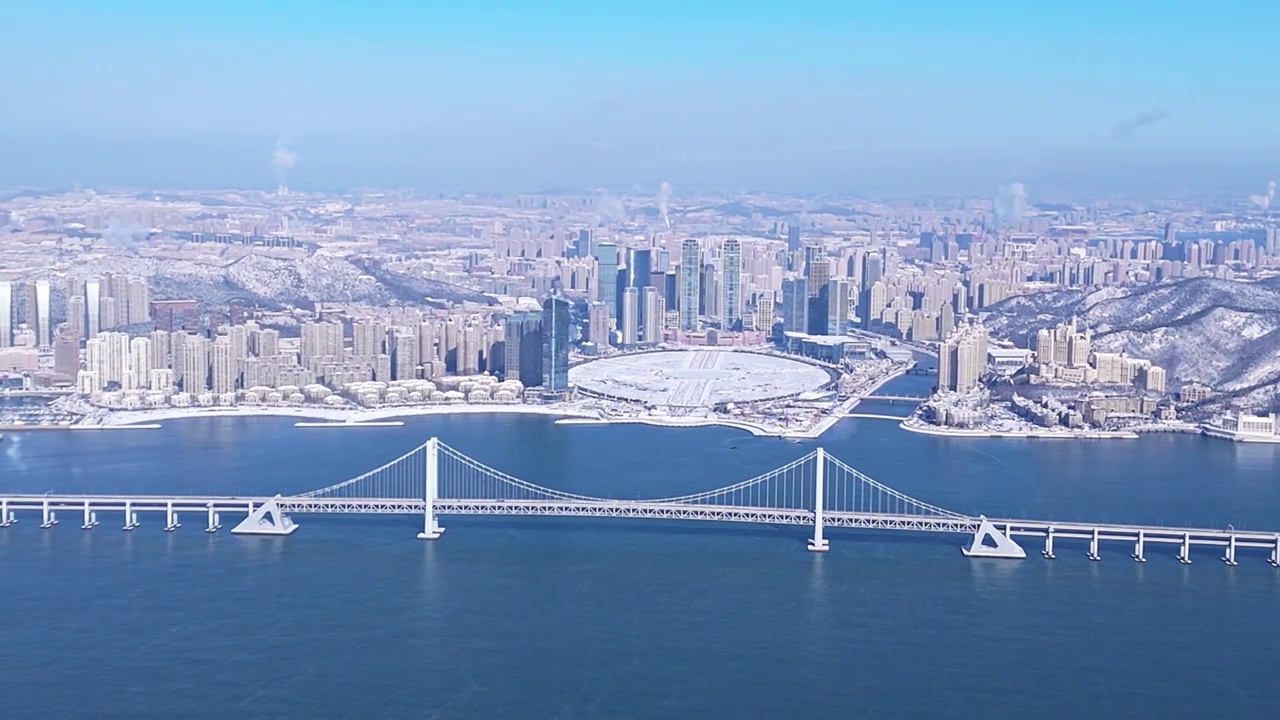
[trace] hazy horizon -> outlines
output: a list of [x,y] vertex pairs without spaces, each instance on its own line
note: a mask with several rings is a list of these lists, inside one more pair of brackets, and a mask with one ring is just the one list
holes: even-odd
[[1257,1],[1212,8],[1194,2],[1131,2],[1108,8],[954,6],[934,1],[871,10],[803,0],[783,7],[714,2],[618,8],[555,0],[535,10],[516,3],[492,2],[440,10],[392,2],[372,8],[340,3],[320,8],[287,1],[264,7],[238,1],[193,9],[146,1],[115,7],[58,0],[20,5],[10,13],[0,69],[10,107],[0,117],[0,187],[124,185],[139,187],[274,187],[280,169],[294,189],[410,186],[426,191],[531,191],[563,187],[655,188],[663,181],[687,190],[744,188],[809,193],[990,195],[999,185],[1022,181],[1033,195],[1257,193],[1280,174],[1280,99],[1267,91],[1278,71],[1269,44],[1280,11]]

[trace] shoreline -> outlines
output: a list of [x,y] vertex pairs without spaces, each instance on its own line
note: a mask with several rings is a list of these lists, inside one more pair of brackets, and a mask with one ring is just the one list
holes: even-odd
[[1131,440],[1140,438],[1139,433],[1124,431],[1073,431],[1061,432],[1029,430],[1025,431],[977,430],[924,426],[903,422],[898,425],[903,430],[919,434],[936,436],[975,439],[980,438],[1003,439],[1056,439],[1083,440]]
[[369,408],[306,406],[272,406],[250,405],[122,410],[95,408],[80,423],[63,425],[24,425],[1,429],[16,432],[32,430],[157,429],[162,421],[227,417],[275,417],[296,419],[298,427],[388,427],[393,421],[420,416],[519,414],[555,417],[557,424],[635,424],[674,428],[709,427],[719,426],[746,432],[755,437],[774,437],[795,441],[817,439],[841,421],[869,395],[888,383],[907,374],[908,365],[879,378],[859,390],[858,394],[818,414],[816,419],[803,428],[788,428],[740,417],[715,415],[686,417],[675,417],[656,415],[615,416],[598,407],[568,403],[553,405],[470,405],[466,404]]

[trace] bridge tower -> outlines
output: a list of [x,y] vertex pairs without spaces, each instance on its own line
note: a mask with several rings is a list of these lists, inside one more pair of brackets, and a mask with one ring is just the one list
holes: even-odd
[[824,449],[820,446],[815,452],[815,485],[814,508],[814,535],[808,542],[808,550],[812,552],[829,552],[829,542],[824,536],[825,474],[826,458]]
[[434,506],[439,494],[439,440],[435,437],[431,437],[424,446],[425,452],[424,515],[423,531],[416,536],[421,540],[434,540],[439,538],[445,530],[438,524]]

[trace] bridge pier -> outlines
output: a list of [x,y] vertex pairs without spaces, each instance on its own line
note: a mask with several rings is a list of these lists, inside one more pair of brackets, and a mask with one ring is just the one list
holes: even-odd
[[1096,562],[1101,560],[1099,552],[1099,529],[1093,528],[1088,556],[1089,560]]
[[86,500],[83,505],[83,520],[82,529],[88,530],[99,524],[96,518],[96,513],[91,510],[90,502]]
[[1182,564],[1187,565],[1191,564],[1190,553],[1190,533],[1184,533],[1184,537],[1177,560]]
[[178,520],[178,516],[173,507],[173,503],[169,502],[166,506],[166,525],[164,529],[167,532],[173,532],[181,526]]
[[132,509],[132,505],[131,501],[125,501],[124,517],[125,523],[121,530],[127,531],[131,531],[139,526],[136,513]]
[[48,529],[58,524],[55,513],[51,511],[48,499],[45,499],[42,504],[42,523],[39,528]]
[[0,503],[0,528],[6,528],[14,524],[16,520],[13,513],[8,509],[9,502],[6,500]]
[[445,529],[439,526],[435,511],[435,505],[439,492],[439,440],[433,436],[428,441],[425,447],[425,470],[423,530],[416,537],[422,540],[439,540]]
[[1276,538],[1269,561],[1269,564],[1276,568],[1280,568],[1280,534]]
[[1053,527],[1049,527],[1046,532],[1045,548],[1042,552],[1042,556],[1047,559],[1051,560],[1056,558],[1054,551],[1054,531]]
[[1236,558],[1236,552],[1237,542],[1236,537],[1233,533],[1229,538],[1226,553],[1222,559],[1226,565],[1234,567],[1238,565]]
[[815,452],[816,469],[815,474],[814,527],[814,534],[807,544],[807,549],[811,552],[829,552],[829,542],[824,536],[825,476],[826,457],[824,449],[820,447]]
[[207,526],[205,530],[206,533],[214,533],[221,528],[220,517],[214,510],[213,502],[207,505]]
[[1135,543],[1135,549],[1131,557],[1138,563],[1146,563],[1145,552],[1145,531],[1139,530],[1136,542]]

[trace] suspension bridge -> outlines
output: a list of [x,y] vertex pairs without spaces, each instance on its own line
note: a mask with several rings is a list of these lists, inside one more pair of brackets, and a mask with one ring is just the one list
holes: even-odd
[[244,517],[230,532],[251,535],[289,535],[298,529],[293,514],[400,514],[422,516],[421,540],[436,540],[444,533],[439,517],[463,515],[593,517],[752,523],[811,526],[808,548],[816,553],[829,550],[826,528],[959,534],[972,537],[961,549],[969,557],[1025,559],[1026,554],[1016,537],[1040,537],[1045,541],[1041,556],[1054,560],[1056,540],[1087,540],[1089,560],[1101,560],[1101,543],[1132,543],[1132,559],[1145,563],[1147,545],[1176,545],[1178,562],[1190,564],[1192,547],[1222,547],[1224,563],[1235,566],[1238,548],[1270,550],[1269,563],[1280,568],[1280,533],[1222,529],[997,519],[961,514],[912,498],[861,473],[820,448],[766,473],[722,488],[678,496],[639,500],[606,498],[566,492],[538,485],[499,471],[433,438],[403,455],[371,471],[330,486],[293,496],[0,495],[0,529],[17,524],[20,513],[39,513],[41,529],[54,528],[67,513],[80,518],[85,531],[99,526],[99,514],[122,517],[125,532],[141,527],[140,517],[162,515],[166,532],[182,528],[180,517],[203,516],[207,534],[221,531],[223,513]]

